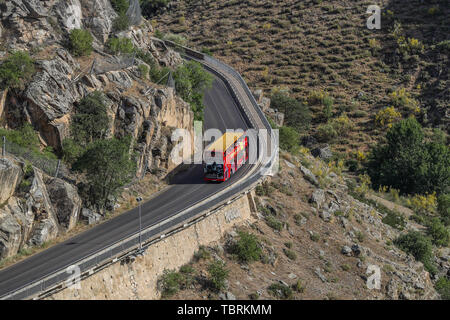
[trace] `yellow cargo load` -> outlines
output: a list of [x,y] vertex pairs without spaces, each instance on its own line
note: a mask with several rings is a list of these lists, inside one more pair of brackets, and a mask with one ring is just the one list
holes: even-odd
[[213,152],[211,151],[220,152],[224,152],[231,146],[240,138],[245,134],[242,132],[226,132],[226,133],[206,148],[206,151]]

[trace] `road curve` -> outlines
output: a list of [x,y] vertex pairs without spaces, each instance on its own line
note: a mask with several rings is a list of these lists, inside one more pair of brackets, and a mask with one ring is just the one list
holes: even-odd
[[[103,223],[68,240],[30,257],[25,260],[0,271],[0,297],[14,291],[55,272],[71,265],[83,258],[136,233],[138,229],[138,209],[135,208],[109,221]],[[164,220],[206,198],[220,191],[239,180],[251,169],[251,165],[244,165],[228,182],[217,184],[203,183],[201,166],[193,166],[188,170],[173,179],[170,187],[156,197],[142,204],[142,225],[143,229]],[[247,124],[227,87],[223,81],[214,75],[214,80],[212,88],[206,92],[204,102],[206,106],[204,129],[216,128],[222,131],[229,129],[248,129],[250,125]]]

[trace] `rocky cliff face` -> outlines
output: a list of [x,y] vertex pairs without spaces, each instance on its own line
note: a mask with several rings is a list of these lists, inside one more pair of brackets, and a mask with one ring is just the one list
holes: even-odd
[[[152,172],[163,178],[174,166],[168,161],[172,145],[170,138],[173,128],[193,129],[193,114],[188,104],[176,96],[173,89],[152,83],[146,79],[141,78],[138,66],[145,63],[136,58],[112,56],[105,51],[105,43],[112,36],[128,37],[136,47],[150,54],[160,65],[174,67],[183,61],[179,54],[152,42],[153,27],[133,10],[133,27],[119,33],[113,33],[113,21],[117,16],[109,0],[51,0],[45,1],[27,0],[0,1],[0,61],[12,50],[27,50],[36,62],[36,73],[23,89],[0,91],[0,125],[15,129],[27,121],[38,131],[43,147],[50,146],[57,151],[61,151],[62,141],[70,135],[70,122],[78,102],[90,92],[99,91],[104,93],[110,117],[109,137],[120,137],[131,135],[135,142],[135,150],[139,155],[137,176]],[[73,229],[80,217],[97,221],[100,216],[96,213],[84,208],[76,187],[68,182],[46,176],[35,168],[31,177],[25,177],[19,159],[0,159],[0,225],[0,258],[10,257],[26,246],[40,245],[55,238],[58,234]],[[69,32],[79,28],[88,29],[94,37],[94,52],[88,57],[76,58],[70,54],[65,45]],[[29,185],[25,190],[18,184]]]

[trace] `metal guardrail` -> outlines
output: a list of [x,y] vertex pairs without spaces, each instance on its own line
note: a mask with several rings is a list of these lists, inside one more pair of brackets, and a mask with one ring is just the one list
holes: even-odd
[[[256,171],[261,165],[256,167],[248,179],[242,179],[231,186],[223,189],[217,194],[203,198],[188,208],[176,213],[169,217],[143,230],[141,235],[144,249],[169,235],[180,231],[199,220],[204,218],[228,203],[230,199],[234,200],[245,194],[258,183],[263,176],[263,170]],[[135,254],[139,246],[139,233],[135,232],[134,234],[98,250],[86,257],[72,263],[79,267],[83,278],[87,277],[111,264]],[[32,297],[41,298],[63,289],[68,285],[67,281],[71,275],[66,272],[67,266],[54,271],[50,274],[3,296],[0,299],[26,299]],[[224,71],[234,76],[243,87],[252,105],[266,129],[271,133],[271,127],[243,79],[234,69],[212,58],[208,58],[204,64],[218,68],[215,71],[221,74],[225,81],[231,88],[238,101],[238,105],[246,112],[246,106],[241,104],[239,92],[235,92],[233,87],[222,72]],[[184,48],[184,53],[196,59],[206,56],[189,48]],[[213,200],[216,205],[211,210],[211,204]],[[275,158],[273,154],[270,162]],[[268,164],[262,164],[264,168]],[[257,119],[249,119],[254,121]]]

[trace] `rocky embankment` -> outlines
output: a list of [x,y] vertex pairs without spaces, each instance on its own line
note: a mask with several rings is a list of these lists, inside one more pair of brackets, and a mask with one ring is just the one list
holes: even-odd
[[[110,119],[109,136],[119,138],[130,134],[135,142],[135,152],[139,153],[137,177],[149,172],[163,178],[175,166],[168,160],[172,145],[170,137],[173,128],[183,128],[189,130],[193,127],[193,114],[188,104],[176,96],[173,88],[157,85],[141,77],[138,66],[146,63],[135,57],[119,57],[108,54],[105,45],[108,39],[114,36],[126,37],[132,40],[134,46],[152,57],[162,66],[174,67],[182,62],[179,54],[151,41],[152,25],[143,19],[127,30],[119,33],[113,31],[113,22],[117,15],[107,0],[95,1],[91,0],[49,1],[15,0],[0,2],[0,61],[9,51],[26,50],[35,59],[37,72],[24,88],[0,91],[0,122],[4,128],[15,129],[29,122],[38,133],[43,148],[49,146],[56,151],[61,151],[62,141],[70,135],[70,121],[78,102],[90,92],[99,91],[104,93]],[[49,177],[36,168],[30,168],[20,159],[9,157],[0,161],[0,259],[12,256],[28,246],[41,245],[74,227],[81,217],[91,223],[99,220],[101,216],[88,208],[84,208],[75,184],[76,178],[65,180]],[[75,28],[89,29],[94,37],[94,52],[88,57],[76,58],[68,52],[66,43],[69,32]]]
[[[382,222],[385,214],[373,206],[360,201],[350,195],[347,178],[337,167],[329,166],[306,151],[298,157],[283,153],[280,161],[281,169],[275,176],[268,178],[256,191],[257,219],[244,227],[237,228],[229,232],[220,240],[207,247],[202,259],[193,259],[188,265],[194,280],[171,297],[175,299],[372,299],[439,299],[430,276],[422,264],[393,245],[393,241],[402,232]],[[240,238],[241,231],[253,234],[257,237],[262,254],[261,259],[255,262],[240,262],[233,250]],[[229,275],[224,288],[218,292],[205,285],[209,276],[208,266],[215,260],[223,261]],[[409,220],[405,229],[414,227]],[[380,280],[378,286],[375,278]]]

